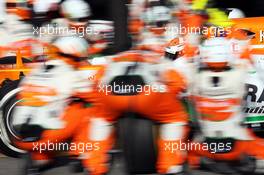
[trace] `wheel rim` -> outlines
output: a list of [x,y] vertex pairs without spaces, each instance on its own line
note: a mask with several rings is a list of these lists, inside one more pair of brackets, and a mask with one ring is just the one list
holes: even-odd
[[[3,111],[1,111],[0,130],[1,128],[0,137],[0,138],[4,144],[6,146],[11,150],[18,153],[25,153],[25,151],[18,148],[13,145],[10,139],[10,137],[7,132],[12,133],[14,132],[10,130],[9,119],[5,121],[7,122],[5,124],[5,122],[3,118]],[[15,95],[20,91],[20,88],[17,88],[7,93],[2,99],[0,103],[0,109],[3,109],[4,105]],[[7,114],[10,115],[13,108],[18,101],[16,101],[16,103],[12,105],[13,106],[9,109]],[[10,116],[7,117],[10,118]],[[6,126],[4,125],[6,124]],[[7,126],[7,128],[5,127]],[[8,131],[7,130],[8,128]],[[13,134],[12,135],[13,137]]]
[[12,136],[13,137],[15,137],[18,141],[20,138],[20,137],[15,128],[14,129],[12,122],[13,124],[13,119],[12,114],[13,110],[17,103],[21,101],[22,100],[17,100],[16,102],[12,104],[12,106],[8,109],[6,123],[7,128],[9,132]]

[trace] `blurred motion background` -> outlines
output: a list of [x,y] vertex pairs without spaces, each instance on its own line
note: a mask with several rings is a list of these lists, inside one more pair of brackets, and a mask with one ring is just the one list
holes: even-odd
[[[131,45],[131,40],[128,35],[127,27],[127,23],[128,11],[126,4],[131,2],[131,0],[85,0],[90,4],[92,11],[92,15],[91,19],[111,20],[114,21],[115,33],[118,33],[118,35],[115,35],[113,48],[110,49],[112,53],[128,49]],[[214,2],[216,7],[223,8],[239,8],[245,13],[246,17],[251,17],[264,16],[264,1],[260,0],[217,0]],[[53,11],[51,15],[53,18],[61,16],[57,11]],[[4,1],[5,0],[1,0],[0,14],[3,14],[4,8],[3,9]],[[35,26],[40,26],[45,21],[40,22],[32,21]],[[4,15],[0,15],[0,17]],[[63,2],[64,0],[60,1]]]
[[[135,1],[141,1],[139,0],[84,0],[89,3],[92,13],[91,11],[92,16],[88,19],[97,20],[102,20],[113,21],[114,29],[114,35],[113,42],[106,51],[106,55],[111,55],[123,51],[129,50],[133,45],[132,41],[132,37],[128,31],[128,8],[127,4],[132,3]],[[245,13],[246,17],[255,17],[264,16],[264,0],[214,0],[214,6],[218,8],[236,8],[241,9]],[[8,174],[13,175],[19,174],[19,169],[23,162],[20,163],[21,160],[17,161],[16,159],[3,157],[2,158],[0,153],[0,175]],[[31,22],[33,26],[37,27],[41,27],[45,23],[47,23],[56,18],[62,17],[57,7],[55,9],[49,12],[49,18],[45,18],[41,20],[32,20]],[[113,167],[113,171],[109,174],[124,175],[122,164],[122,158],[118,157]],[[0,24],[5,13],[5,7],[4,9],[5,0],[0,0]],[[55,174],[64,173],[64,175],[68,171],[65,168],[61,169],[57,169],[53,170],[48,174]],[[212,173],[208,173],[198,172],[193,172],[197,175],[215,175]],[[33,19],[37,19],[36,13],[35,15],[33,11],[32,12]],[[64,0],[61,0],[60,3],[64,3]],[[55,1],[60,1],[58,0],[52,0]]]

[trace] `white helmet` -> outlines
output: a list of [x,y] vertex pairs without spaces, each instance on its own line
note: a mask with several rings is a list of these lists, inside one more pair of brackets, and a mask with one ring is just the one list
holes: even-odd
[[71,20],[76,21],[82,22],[78,20],[85,19],[86,19],[91,16],[91,9],[89,5],[89,4],[82,0],[65,0],[61,5],[61,11],[64,16],[65,17]]
[[229,19],[244,18],[245,16],[244,12],[242,10],[235,8],[228,8],[228,10],[230,10],[228,17]]
[[143,15],[144,21],[146,21],[146,23],[151,24],[158,25],[162,23],[166,23],[170,21],[172,19],[171,10],[169,7],[164,6],[160,5],[161,6],[155,6],[147,8],[146,12]]
[[183,38],[179,38],[181,37],[177,38],[176,38],[170,41],[168,45],[165,49],[165,58],[172,60],[175,60],[183,56],[184,45]]
[[52,5],[57,4],[59,4],[61,0],[44,0],[46,1],[40,0],[35,0],[33,3],[33,9],[35,13],[46,13],[51,9]]
[[89,40],[94,41],[103,40],[101,39],[110,40],[114,37],[114,32],[113,21],[99,20],[90,20],[89,23],[89,27],[95,32],[91,32],[93,33],[89,35]]
[[215,38],[211,38],[207,40],[205,40],[203,44],[200,47],[200,51],[201,61],[205,66],[212,67],[218,67],[230,65],[229,66],[233,63],[233,57],[232,44],[230,40],[226,38],[221,37],[217,37]]
[[88,56],[88,46],[89,46],[86,40],[80,37],[74,36],[70,36],[66,37],[62,37],[56,40],[53,44],[56,48],[57,47],[59,54],[61,54],[65,56],[70,56],[78,58],[84,58]]

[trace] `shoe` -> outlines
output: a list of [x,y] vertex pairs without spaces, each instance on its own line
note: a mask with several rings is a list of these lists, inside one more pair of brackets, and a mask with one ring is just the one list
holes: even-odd
[[33,165],[33,162],[30,155],[28,154],[24,155],[23,157],[25,161],[25,163],[22,171],[22,175],[40,175],[40,171],[39,168]]
[[70,161],[71,171],[71,172],[76,173],[82,173],[84,170],[82,163],[80,159],[73,159]]
[[189,168],[187,163],[185,163],[181,166],[177,166],[173,168],[173,166],[170,171],[172,172],[164,174],[165,175],[191,175],[190,171],[189,173]]

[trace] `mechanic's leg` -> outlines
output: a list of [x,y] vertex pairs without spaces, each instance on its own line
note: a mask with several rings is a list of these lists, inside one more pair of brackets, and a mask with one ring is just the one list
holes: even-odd
[[91,119],[90,117],[94,112],[94,108],[92,107],[88,107],[90,108],[85,108],[82,113],[83,113],[83,117],[81,122],[79,123],[78,128],[73,134],[71,143],[77,146],[76,149],[73,149],[69,150],[69,154],[74,158],[81,158],[86,151],[90,151],[88,149],[92,146],[88,145],[90,144],[90,142],[88,138],[89,136],[89,132]]
[[42,171],[48,168],[52,165],[52,161],[51,161],[53,156],[51,154],[44,152],[41,153],[36,151],[37,152],[30,152],[26,154],[23,155],[24,162],[23,164],[23,168],[21,172],[21,175],[39,175],[41,171]]
[[251,141],[248,141],[247,147],[245,147],[245,151],[247,155],[254,157],[255,161],[256,159],[255,171],[259,173],[263,173],[264,171],[264,152],[263,147],[264,143],[264,139],[260,138],[257,137],[252,134],[252,137],[255,139]]
[[41,135],[41,136],[40,140],[33,142],[27,142],[15,141],[16,145],[21,148],[28,151],[29,153],[27,157],[30,161],[27,161],[28,165],[25,166],[29,169],[33,166],[33,169],[38,169],[44,167],[49,167],[50,163],[54,160],[54,156],[56,156],[56,153],[60,151],[65,151],[67,150],[62,150],[60,149],[65,149],[63,145],[63,148],[55,146],[60,144],[58,143],[66,142],[62,145],[69,144],[65,141],[74,135],[78,129],[78,127],[82,121],[83,115],[84,115],[83,106],[82,104],[73,104],[66,108],[66,109],[63,116],[61,116],[63,121],[65,122],[65,127],[61,129],[53,130],[45,130]]
[[[90,107],[85,109],[85,115],[82,122],[80,124],[78,128],[78,132],[76,132],[73,136],[72,141],[71,143],[75,145],[76,145],[75,149],[71,149],[69,153],[71,158],[71,164],[74,171],[75,172],[82,172],[84,167],[84,159],[88,159],[89,157],[89,152],[97,148],[97,145],[94,145],[91,141],[89,137],[90,128],[91,122],[91,115],[94,114],[94,107]],[[86,169],[89,169],[87,166]]]
[[187,161],[190,168],[191,169],[198,169],[200,166],[200,156],[188,150],[187,149],[188,153],[188,158],[187,156],[188,161]]
[[79,128],[80,125],[84,118],[86,114],[87,115],[85,110],[84,108],[84,104],[82,103],[77,103],[69,106],[65,111],[63,117],[62,115],[62,119],[65,123],[65,127],[62,129],[57,130],[53,131],[54,130],[49,130],[45,132],[42,140],[40,141],[48,143],[47,142],[47,141],[57,143],[63,141],[64,141],[70,138],[77,132],[78,132]]
[[247,131],[251,139],[252,140],[247,141],[248,143],[247,147],[245,147],[247,153],[250,153],[248,154],[253,155],[261,159],[264,159],[264,152],[263,147],[264,143],[264,139],[260,137],[256,136],[256,135],[251,129],[247,129]]
[[185,163],[186,159],[186,155],[185,150],[181,150],[179,145],[185,142],[184,137],[186,133],[185,123],[175,122],[174,123],[162,124],[161,123],[160,130],[160,136],[158,142],[158,150],[159,148],[157,167],[159,173],[164,174],[174,174],[183,172],[183,164]]
[[[108,154],[109,150],[113,147],[114,139],[114,134],[112,122],[114,120],[109,120],[109,117],[105,117],[107,116],[111,116],[111,119],[116,117],[117,116],[113,113],[104,111],[100,111],[99,113],[97,112],[93,114],[97,116],[91,116],[89,133],[89,142],[93,145],[93,149],[89,151],[87,151],[87,153],[84,158],[83,163],[84,167],[87,168],[91,175],[99,175],[104,174],[108,172],[108,164],[107,166],[109,159]],[[98,109],[101,110],[103,109]]]
[[52,154],[45,152],[33,152],[31,153],[30,154],[30,155],[33,161],[33,164],[37,166],[41,166],[51,162],[52,157],[53,159]]
[[[52,144],[56,144],[64,141],[68,139],[74,135],[74,133],[78,131],[80,124],[82,121],[84,116],[86,115],[82,104],[76,103],[78,104],[73,104],[66,108],[64,113],[61,117],[61,119],[65,124],[64,128],[53,130],[44,130],[42,134],[41,135],[41,139],[35,142],[25,142],[15,141],[16,145],[22,149],[27,150],[30,152],[35,151],[32,149],[37,149],[43,151],[48,148],[48,146]],[[61,151],[59,150],[53,150],[56,151]]]
[[183,165],[186,161],[186,150],[180,150],[180,144],[185,142],[186,140],[188,129],[188,125],[187,127],[188,121],[187,114],[182,104],[173,95],[164,93],[164,94],[160,93],[162,94],[158,94],[158,103],[152,104],[151,111],[146,111],[152,120],[156,121],[161,123],[158,144],[158,158],[157,167],[158,173],[163,174],[173,174],[182,173],[183,169]]

